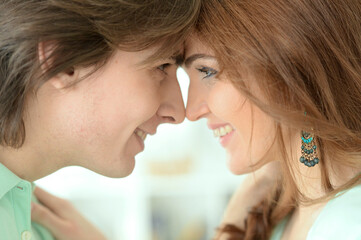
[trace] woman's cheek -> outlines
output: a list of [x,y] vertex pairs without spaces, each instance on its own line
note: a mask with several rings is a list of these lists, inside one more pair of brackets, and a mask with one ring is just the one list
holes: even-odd
[[212,108],[212,111],[217,117],[226,122],[230,122],[234,117],[235,113],[242,111],[243,104],[244,104],[246,99],[241,95],[231,83],[223,82],[219,81],[214,84],[211,88],[208,101],[210,108]]

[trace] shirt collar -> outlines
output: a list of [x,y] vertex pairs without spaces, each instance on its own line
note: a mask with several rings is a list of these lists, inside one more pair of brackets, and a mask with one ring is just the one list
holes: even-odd
[[19,183],[23,180],[17,176],[2,164],[0,162],[0,199],[9,191]]

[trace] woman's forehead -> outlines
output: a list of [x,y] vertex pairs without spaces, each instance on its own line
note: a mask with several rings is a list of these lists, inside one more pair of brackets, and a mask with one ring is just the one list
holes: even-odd
[[214,55],[213,50],[202,41],[196,36],[193,35],[187,39],[185,43],[184,55],[186,59],[187,58],[191,55],[196,54],[202,54],[212,56]]

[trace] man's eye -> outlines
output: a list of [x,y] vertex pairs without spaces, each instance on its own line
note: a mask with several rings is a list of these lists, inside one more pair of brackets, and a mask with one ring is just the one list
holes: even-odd
[[196,69],[203,74],[206,75],[202,78],[208,78],[213,76],[217,74],[218,72],[217,70],[207,67],[204,67]]
[[157,67],[158,69],[164,72],[165,72],[166,68],[172,65],[170,63],[166,63],[164,64],[163,64]]

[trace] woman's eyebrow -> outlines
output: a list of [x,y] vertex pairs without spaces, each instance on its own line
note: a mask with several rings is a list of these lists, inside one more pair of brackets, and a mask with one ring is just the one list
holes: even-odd
[[192,55],[186,59],[184,63],[186,68],[187,68],[196,60],[200,58],[212,59],[216,59],[214,58],[216,57],[204,54],[194,54]]

